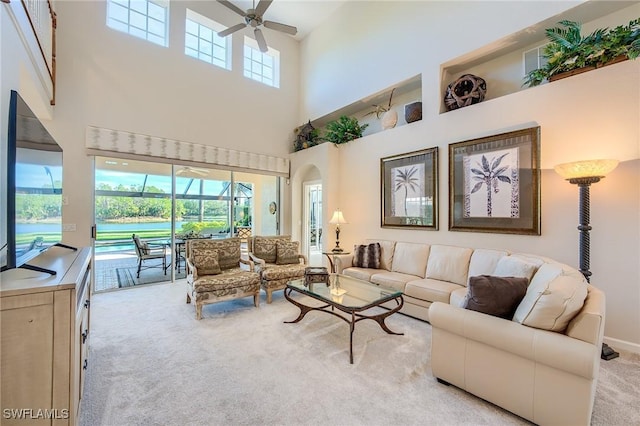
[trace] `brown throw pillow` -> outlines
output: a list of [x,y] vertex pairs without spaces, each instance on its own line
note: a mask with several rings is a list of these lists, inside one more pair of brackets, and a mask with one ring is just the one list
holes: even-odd
[[298,252],[299,243],[295,241],[278,240],[276,243],[276,265],[295,264],[300,263]]
[[353,262],[351,263],[356,267],[367,268],[380,269],[381,261],[381,248],[380,244],[376,242],[366,245],[355,245],[354,248]]
[[475,276],[469,278],[468,292],[462,305],[463,308],[511,320],[519,304],[525,296],[528,284],[528,278],[512,277],[500,277],[485,275]]
[[221,273],[221,269],[219,263],[217,250],[211,249],[199,249],[196,251],[192,252],[192,262],[196,268],[199,276],[206,275],[215,275]]

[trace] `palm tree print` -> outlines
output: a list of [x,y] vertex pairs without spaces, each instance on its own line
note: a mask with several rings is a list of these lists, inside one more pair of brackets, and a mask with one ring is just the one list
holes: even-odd
[[398,192],[399,190],[404,189],[405,190],[404,197],[404,204],[405,216],[408,216],[407,209],[407,201],[409,188],[413,191],[417,191],[420,189],[419,178],[415,175],[418,171],[418,167],[412,167],[410,168],[398,169],[397,174],[395,178],[395,187],[394,192]]
[[511,184],[511,179],[504,174],[509,168],[509,166],[505,166],[499,167],[505,156],[510,155],[507,153],[488,161],[485,155],[482,154],[481,163],[477,163],[478,168],[472,168],[471,171],[473,175],[472,179],[477,182],[474,186],[471,191],[472,194],[480,190],[483,185],[486,185],[487,197],[487,217],[492,217],[492,195],[499,192],[499,182],[503,182]]

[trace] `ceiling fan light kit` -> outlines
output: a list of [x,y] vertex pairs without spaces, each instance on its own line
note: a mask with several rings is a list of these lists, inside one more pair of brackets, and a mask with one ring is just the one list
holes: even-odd
[[245,23],[236,24],[218,33],[219,37],[225,37],[235,32],[245,28],[250,27],[254,29],[254,37],[260,49],[263,53],[268,51],[268,46],[261,29],[263,27],[293,35],[297,34],[297,28],[293,26],[267,20],[263,20],[263,15],[271,4],[273,0],[260,0],[257,7],[253,1],[253,8],[244,11],[229,1],[222,0],[217,1],[244,18]]

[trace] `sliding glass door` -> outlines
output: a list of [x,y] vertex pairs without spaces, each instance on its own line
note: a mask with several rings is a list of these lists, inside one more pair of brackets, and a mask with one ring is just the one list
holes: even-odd
[[[279,233],[279,203],[280,177],[207,168],[102,157],[95,157],[95,209],[96,237],[95,241],[96,291],[108,290],[160,281],[184,278],[184,241],[190,238],[225,238],[237,236],[244,240],[251,235],[275,235]],[[166,260],[163,268],[161,260],[140,262],[139,252],[134,244],[133,234],[138,236],[142,245],[151,249],[163,248],[166,252]]]

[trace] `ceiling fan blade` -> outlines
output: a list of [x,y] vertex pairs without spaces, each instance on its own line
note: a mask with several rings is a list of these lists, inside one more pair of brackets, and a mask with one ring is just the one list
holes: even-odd
[[217,33],[219,37],[226,37],[226,36],[231,34],[246,27],[246,24],[242,23],[241,24],[237,24],[222,31]]
[[297,29],[296,27],[280,23],[271,21],[263,21],[263,25],[267,28],[283,32],[292,35],[296,35],[297,33]]
[[262,33],[262,31],[258,28],[257,27],[254,31],[255,38],[257,42],[261,52],[265,53],[268,51],[268,47],[265,39]]
[[274,0],[260,0],[255,10],[256,15],[262,17],[265,12],[272,2]]
[[225,0],[218,0],[218,2],[222,4],[236,13],[242,16],[246,16],[246,12],[241,9],[230,2]]

